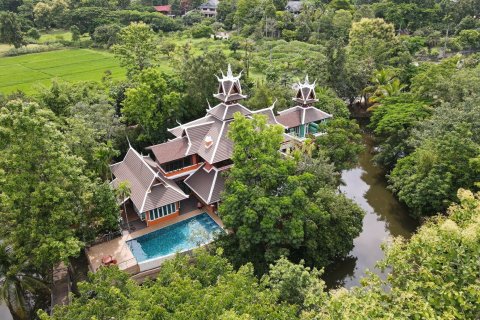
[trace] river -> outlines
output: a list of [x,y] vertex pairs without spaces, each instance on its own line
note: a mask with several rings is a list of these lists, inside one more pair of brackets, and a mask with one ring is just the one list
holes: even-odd
[[402,236],[409,239],[418,226],[417,222],[409,217],[407,208],[400,203],[387,188],[387,184],[384,171],[372,163],[373,156],[372,152],[374,147],[372,137],[366,133],[362,136],[366,148],[359,158],[359,163],[356,168],[342,172],[342,179],[344,183],[340,188],[345,195],[356,202],[366,213],[363,222],[363,229],[361,233],[354,241],[354,248],[346,258],[331,265],[325,270],[324,278],[328,288],[344,287],[348,288],[359,285],[360,279],[364,276],[367,269],[378,274],[382,273],[374,265],[385,256],[380,245],[392,236]]

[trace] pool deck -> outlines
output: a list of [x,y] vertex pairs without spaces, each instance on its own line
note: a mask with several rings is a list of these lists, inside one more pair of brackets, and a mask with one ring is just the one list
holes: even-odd
[[132,274],[135,274],[139,272],[138,264],[126,241],[128,241],[146,234],[153,232],[157,230],[193,217],[206,212],[218,225],[224,228],[223,223],[219,217],[202,209],[195,209],[195,210],[182,214],[175,218],[164,222],[160,222],[159,224],[136,231],[130,233],[125,231],[122,236],[114,239],[110,241],[99,244],[86,249],[86,253],[91,271],[96,272],[102,265],[102,257],[110,255],[116,260],[120,270],[123,270]]

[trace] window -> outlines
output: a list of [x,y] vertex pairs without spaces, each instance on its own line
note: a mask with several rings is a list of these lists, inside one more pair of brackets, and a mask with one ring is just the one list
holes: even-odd
[[289,129],[289,133],[300,137],[300,127],[298,126],[296,127],[294,127]]
[[191,166],[192,164],[192,157],[190,156],[185,158],[184,158],[174,161],[166,163],[161,165],[165,172],[169,172],[184,168],[184,167]]
[[156,220],[158,219],[174,213],[176,212],[176,205],[177,204],[173,203],[149,211],[149,220],[151,221]]

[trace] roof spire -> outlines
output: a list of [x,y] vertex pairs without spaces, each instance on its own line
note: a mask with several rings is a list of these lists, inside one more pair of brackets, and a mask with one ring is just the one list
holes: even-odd
[[[241,71],[236,77],[233,73],[231,64],[228,64],[227,71],[226,75],[221,71],[222,78],[217,77],[219,83],[218,92],[213,96],[220,100],[224,103],[230,104],[242,99],[246,98],[246,96],[242,94],[242,90],[240,80],[242,73]],[[211,108],[209,104],[209,111]]]
[[307,74],[303,83],[302,82],[298,82],[298,83],[294,88],[296,91],[296,96],[292,99],[295,101],[299,103],[303,106],[309,106],[318,101],[316,98],[315,90],[316,80],[312,83],[309,82],[309,78]]

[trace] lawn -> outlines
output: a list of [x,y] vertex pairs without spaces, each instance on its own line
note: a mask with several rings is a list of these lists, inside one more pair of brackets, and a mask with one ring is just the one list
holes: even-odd
[[17,90],[21,90],[27,93],[31,93],[35,91],[35,87],[39,85],[46,85],[50,84],[52,79],[57,78],[63,79],[69,81],[87,81],[89,80],[100,81],[106,70],[112,71],[112,78],[117,79],[125,77],[125,70],[119,66],[119,62],[114,58],[112,54],[104,51],[85,49],[67,49],[62,50],[31,54],[13,57],[6,57],[0,58],[0,93],[7,94]]

